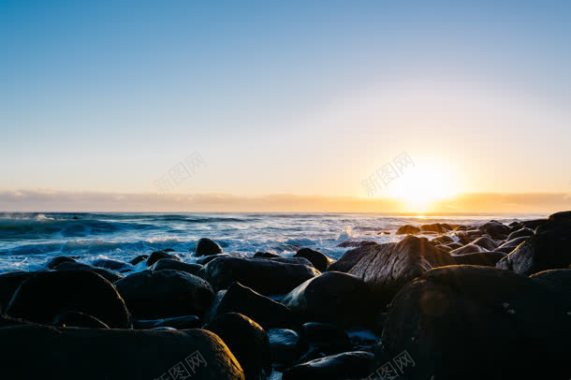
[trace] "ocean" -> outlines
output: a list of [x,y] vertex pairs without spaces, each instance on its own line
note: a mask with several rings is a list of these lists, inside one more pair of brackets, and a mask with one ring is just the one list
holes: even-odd
[[439,222],[466,224],[477,224],[493,219],[507,223],[517,220],[532,219],[546,215],[494,215],[425,217],[393,216],[366,214],[296,214],[260,213],[237,214],[153,213],[0,213],[0,273],[15,270],[41,270],[50,258],[60,255],[72,256],[85,264],[102,257],[127,261],[140,254],[148,254],[157,250],[171,248],[186,261],[193,262],[192,253],[199,238],[208,237],[218,242],[226,252],[248,256],[258,251],[271,252],[286,256],[294,254],[301,246],[317,249],[335,259],[339,258],[348,248],[338,247],[340,243],[350,240],[356,242],[366,240],[380,242],[394,241],[401,238],[395,232],[398,227],[407,224],[423,224]]

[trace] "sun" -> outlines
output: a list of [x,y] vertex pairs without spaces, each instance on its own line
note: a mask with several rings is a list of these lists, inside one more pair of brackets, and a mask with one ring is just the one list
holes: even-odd
[[416,212],[420,213],[429,211],[435,202],[450,198],[457,194],[457,184],[451,168],[447,165],[434,159],[417,159],[414,166],[406,168],[399,177],[390,183],[387,190],[389,196],[402,202],[406,212]]

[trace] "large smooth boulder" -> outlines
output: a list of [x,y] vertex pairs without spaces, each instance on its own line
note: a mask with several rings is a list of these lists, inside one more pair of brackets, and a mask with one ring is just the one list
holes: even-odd
[[324,254],[320,252],[313,250],[309,248],[302,248],[296,252],[295,257],[301,257],[306,259],[310,261],[313,266],[317,269],[322,272],[326,271],[329,265],[333,263],[333,260]]
[[457,255],[453,256],[455,263],[461,265],[475,265],[488,266],[495,267],[496,263],[503,258],[505,254],[498,252],[482,252],[478,253],[474,253],[461,255]]
[[493,239],[497,240],[500,239],[504,239],[512,232],[510,227],[498,221],[493,220],[480,226],[479,229],[483,233],[489,235]]
[[68,256],[56,256],[48,261],[46,265],[47,269],[54,269],[59,265],[65,262],[75,263],[77,261],[73,258]]
[[233,282],[238,282],[264,295],[281,294],[287,293],[300,284],[309,279],[320,274],[315,268],[305,265],[285,263],[272,260],[234,257],[228,256],[223,256],[215,259],[211,261],[204,267],[202,275],[216,290],[227,289]]
[[520,237],[509,240],[507,240],[497,247],[495,250],[507,254],[511,253],[511,252],[521,244],[529,239],[529,237]]
[[9,316],[20,318],[30,321],[47,324],[52,323],[56,316],[65,311],[77,311],[92,315],[111,327],[120,328],[131,327],[131,318],[124,301],[112,284],[101,276],[91,271],[56,271],[54,272],[38,272],[21,284],[15,293],[6,311]]
[[420,233],[421,231],[420,227],[415,226],[411,225],[404,225],[400,227],[399,227],[396,232],[397,235],[409,234],[414,235]]
[[284,305],[260,294],[251,289],[239,283],[233,283],[228,289],[219,291],[210,311],[208,319],[213,319],[219,315],[230,312],[238,312],[244,314],[258,323],[266,329],[274,327],[291,327],[294,323],[294,317],[289,309]]
[[365,351],[352,351],[324,357],[312,360],[308,362],[296,365],[284,371],[282,380],[340,380],[363,379],[367,377],[373,372],[375,363],[375,358],[373,354]]
[[406,351],[416,364],[407,368],[404,377],[411,380],[432,378],[441,379],[530,379],[540,378],[561,379],[569,377],[569,368],[566,361],[570,336],[570,324],[566,308],[551,292],[527,277],[494,268],[474,266],[450,266],[432,270],[404,287],[393,300],[384,327],[382,339],[385,348],[391,357]]
[[519,274],[530,275],[548,269],[567,268],[571,263],[571,212],[562,212],[550,216],[548,220],[537,228],[535,234],[527,240],[519,245],[507,256],[497,264],[498,268],[511,270]]
[[287,366],[293,364],[302,354],[306,347],[297,332],[291,329],[277,328],[267,329],[268,340],[269,339],[271,362],[280,365],[285,365]]
[[122,273],[129,272],[133,271],[135,269],[132,264],[117,260],[109,259],[99,259],[92,262],[92,265],[96,267],[103,268]]
[[482,247],[478,245],[471,243],[458,248],[452,250],[450,253],[451,256],[457,256],[471,254],[484,252],[487,250]]
[[319,276],[306,281],[294,289],[282,299],[283,303],[297,315],[299,319],[306,321],[332,322],[344,326],[356,326],[360,325],[367,326],[371,324],[374,313],[378,305],[371,292],[368,285],[361,279],[355,276],[341,272],[325,272]]
[[95,317],[91,315],[84,313],[76,311],[64,311],[56,316],[52,324],[53,326],[62,327],[74,327],[97,328],[109,328],[109,326],[102,321]]
[[113,283],[117,281],[124,277],[117,272],[104,268],[95,267],[90,265],[77,262],[67,262],[67,261],[59,264],[55,269],[55,271],[88,271],[96,273]]
[[431,224],[427,224],[423,225],[420,227],[422,232],[441,233],[445,233],[450,231],[453,230],[453,226],[450,225],[446,223],[435,223]]
[[5,310],[11,300],[13,295],[18,288],[23,282],[35,274],[28,272],[19,271],[17,272],[12,272],[4,273],[0,274],[0,313]]
[[195,256],[206,256],[219,254],[223,252],[222,248],[219,244],[212,240],[207,238],[201,238],[198,242],[196,246],[195,252]]
[[556,293],[560,295],[563,301],[567,304],[570,309],[569,310],[571,313],[571,269],[552,269],[536,273],[530,276],[530,278]]
[[54,328],[36,325],[26,325],[0,328],[0,340],[5,348],[0,356],[0,364],[3,379],[80,379],[84,380],[167,379],[185,378],[196,380],[245,380],[244,375],[239,363],[223,341],[213,333],[205,330],[195,329],[180,331],[159,331],[145,330]]
[[341,258],[332,264],[328,267],[328,271],[348,272],[364,257],[373,254],[379,250],[380,250],[383,245],[378,244],[374,242],[363,242],[354,248],[345,252]]
[[378,298],[380,303],[388,303],[400,288],[412,279],[421,275],[430,269],[441,266],[454,264],[453,260],[449,254],[441,251],[431,244],[429,240],[410,235],[397,243],[381,245],[373,254],[365,255],[348,273],[352,274],[363,279],[366,283],[370,285]]
[[239,313],[227,313],[217,317],[205,327],[219,336],[228,346],[240,364],[244,371],[245,375],[248,380],[265,380],[271,372],[270,349],[268,337],[265,331],[261,326],[251,319]]
[[301,339],[312,347],[320,354],[329,355],[351,350],[351,342],[349,337],[345,330],[336,325],[330,323],[310,322],[306,322],[299,328]]
[[180,261],[180,257],[179,256],[175,254],[170,254],[171,250],[159,250],[161,251],[156,251],[152,252],[150,256],[146,259],[146,265],[150,268],[153,264],[162,259],[170,259]]
[[214,293],[209,283],[199,277],[184,272],[172,270],[163,270],[155,271],[145,270],[128,276],[116,283],[117,289],[125,301],[134,318],[139,319],[153,319],[195,314],[202,317],[209,308],[214,297]]
[[181,261],[170,259],[162,259],[157,261],[152,265],[150,269],[154,271],[168,269],[182,271],[191,274],[195,275],[199,275],[200,271],[202,270],[203,266],[199,264],[190,263],[186,263]]

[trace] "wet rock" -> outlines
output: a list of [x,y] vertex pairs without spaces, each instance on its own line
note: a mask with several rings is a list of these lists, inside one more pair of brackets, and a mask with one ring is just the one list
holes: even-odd
[[480,226],[479,228],[483,233],[487,234],[492,238],[497,240],[500,239],[505,239],[509,235],[511,231],[510,227],[501,223],[497,221],[492,220],[492,221],[486,223]]
[[520,238],[515,238],[511,240],[509,240],[503,243],[496,248],[496,250],[502,252],[506,254],[510,253],[522,243],[526,241],[529,238],[525,237],[518,237]]
[[255,258],[279,258],[280,256],[278,254],[270,252],[257,252],[252,256]]
[[130,264],[121,261],[109,259],[97,259],[92,264],[93,266],[103,268],[122,273],[134,271],[134,266]]
[[340,272],[326,272],[317,277],[308,280],[297,287],[284,297],[282,301],[288,308],[302,320],[309,321],[331,322],[344,326],[350,326],[369,325],[374,312],[378,306],[369,288],[365,282],[356,276]]
[[48,261],[46,265],[48,269],[54,269],[59,265],[62,263],[66,262],[75,263],[76,261],[74,258],[66,256],[58,256]]
[[322,253],[308,248],[303,248],[298,250],[295,257],[301,257],[306,259],[310,261],[313,266],[317,269],[322,272],[326,271],[328,266],[334,261]]
[[156,251],[151,253],[146,262],[147,267],[151,267],[153,264],[162,259],[170,259],[180,261],[180,259],[177,255],[169,253],[171,251],[164,250],[160,250],[162,251]]
[[451,256],[455,256],[471,254],[485,252],[486,250],[482,247],[471,243],[456,249],[452,250],[450,253]]
[[217,290],[228,288],[232,283],[237,282],[249,287],[256,291],[265,295],[278,294],[285,294],[303,282],[319,274],[315,268],[304,265],[283,263],[274,260],[232,257],[227,256],[218,258],[210,262],[205,266],[203,275],[212,285]]
[[296,331],[289,329],[279,328],[267,329],[267,333],[269,340],[271,362],[276,363],[282,366],[288,366],[296,362],[306,348],[306,345],[304,344]]
[[57,271],[87,271],[95,273],[103,277],[107,280],[113,283],[119,280],[124,277],[122,275],[114,271],[107,269],[94,267],[86,264],[75,262],[63,262],[54,269]]
[[219,315],[231,312],[238,312],[245,315],[254,320],[266,329],[273,327],[287,327],[292,326],[294,322],[294,318],[290,310],[284,305],[260,294],[249,288],[238,283],[234,283],[225,291],[220,291],[213,304],[208,319],[212,319]]
[[447,235],[442,235],[440,236],[435,238],[431,240],[431,242],[433,245],[444,244],[444,245],[449,244],[454,242],[454,239],[451,237]]
[[228,313],[219,316],[205,327],[219,336],[228,346],[242,367],[247,379],[260,380],[264,380],[271,372],[270,349],[268,337],[265,331],[261,326],[251,319],[239,313]]
[[530,278],[556,293],[561,295],[562,298],[569,308],[571,308],[571,269],[565,268],[567,269],[554,269],[542,271],[531,275]]
[[392,357],[406,351],[416,363],[408,368],[403,376],[413,380],[433,377],[437,379],[470,379],[543,378],[542,372],[548,367],[553,379],[569,374],[564,358],[570,330],[565,308],[545,289],[529,278],[493,268],[470,266],[450,266],[432,270],[404,287],[393,300],[383,331],[382,340],[387,351]]
[[198,316],[194,315],[186,315],[184,316],[167,318],[152,320],[137,320],[133,321],[133,327],[137,329],[153,329],[165,327],[168,327],[176,329],[185,329],[196,328],[201,326],[201,320]]
[[378,300],[382,304],[388,303],[400,288],[409,281],[435,267],[454,264],[453,260],[449,255],[438,250],[425,238],[419,238],[412,236],[407,236],[401,242],[383,245],[374,253],[364,257],[348,272],[360,278],[370,285]]
[[188,273],[194,275],[198,275],[203,267],[201,264],[185,263],[181,261],[170,259],[161,259],[154,263],[150,269],[153,271],[169,269],[170,270],[176,270]]
[[54,319],[52,325],[59,327],[74,327],[97,328],[109,328],[109,326],[99,319],[91,315],[82,312],[74,311],[66,311],[57,315]]
[[368,377],[374,369],[375,364],[374,355],[368,352],[360,351],[352,351],[316,359],[290,368],[283,373],[283,380],[305,380],[309,379],[316,380],[337,380],[360,379]]
[[378,251],[382,245],[380,245],[374,242],[362,242],[364,243],[359,245],[359,246],[344,253],[342,257],[334,263],[329,266],[328,269],[330,271],[347,272],[351,270],[363,257],[374,253]]
[[125,303],[112,284],[101,276],[91,271],[57,271],[53,272],[38,272],[22,283],[14,295],[6,311],[10,316],[40,323],[50,324],[57,315],[65,311],[77,311],[92,315],[111,327],[122,328],[130,327],[131,319]]
[[534,230],[542,225],[547,222],[547,219],[534,219],[536,220],[532,220],[522,221],[521,224],[522,226]]
[[210,285],[204,280],[198,277],[184,272],[172,270],[164,270],[154,271],[146,270],[128,276],[116,283],[117,289],[125,301],[134,318],[139,319],[154,319],[194,314],[202,317],[209,308],[214,297],[214,293]]
[[522,228],[514,231],[509,234],[506,240],[508,241],[517,238],[526,237],[526,238],[531,236],[535,233],[534,232],[533,230],[529,228],[524,227]]
[[11,300],[13,295],[20,285],[22,283],[34,274],[29,272],[17,271],[19,272],[11,272],[0,274],[0,313],[5,310]]
[[524,242],[519,245],[507,256],[497,264],[498,268],[512,270],[517,273],[527,275],[539,272],[548,269],[567,268],[571,263],[571,220],[566,213],[558,213],[549,217],[548,221],[538,227],[535,234]]
[[181,331],[127,330],[119,329],[59,329],[36,325],[0,328],[0,341],[11,350],[5,350],[0,358],[3,377],[13,379],[71,379],[94,380],[145,379],[172,378],[171,374],[191,376],[193,380],[244,380],[244,374],[239,364],[224,342],[216,335],[206,330],[196,329]]
[[221,253],[221,254],[206,256],[201,257],[196,260],[196,263],[204,266],[205,265],[214,260],[215,259],[222,257],[234,257],[224,253]]
[[144,254],[143,255],[139,255],[133,258],[129,263],[133,265],[136,265],[147,260],[149,256]]
[[500,252],[481,252],[479,253],[475,253],[460,255],[453,256],[455,263],[459,265],[473,265],[488,266],[495,267],[496,263],[506,255]]
[[419,227],[410,225],[405,225],[400,227],[399,227],[396,232],[397,235],[409,234],[413,235],[417,234],[421,232],[421,230]]
[[303,341],[316,348],[317,352],[327,355],[333,354],[350,350],[351,346],[351,342],[349,337],[345,331],[333,324],[316,322],[307,322],[302,325],[300,331],[300,335]]
[[484,236],[482,236],[473,241],[471,244],[473,244],[483,248],[486,250],[491,251],[495,249],[498,245],[495,241],[488,237]]
[[223,252],[223,251],[220,245],[212,240],[207,238],[201,238],[198,242],[195,251],[195,256],[204,256],[215,255]]
[[435,223],[433,224],[426,224],[421,226],[421,231],[424,233],[428,232],[441,233],[445,233],[450,231],[454,229],[453,228],[450,224],[444,223]]

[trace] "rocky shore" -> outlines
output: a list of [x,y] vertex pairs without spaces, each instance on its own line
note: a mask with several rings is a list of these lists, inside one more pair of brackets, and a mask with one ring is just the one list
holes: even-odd
[[365,241],[341,243],[348,251],[336,261],[317,251],[301,247],[294,257],[283,257],[267,252],[258,252],[247,258],[227,253],[215,242],[204,237],[196,245],[194,262],[183,262],[176,252],[164,250],[133,258],[130,262],[101,259],[86,265],[70,257],[54,257],[42,271],[0,274],[0,379],[213,379],[281,379],[286,380],[395,379],[571,379],[571,211],[553,214],[547,219],[519,221],[508,225],[495,221],[472,225],[433,224],[401,226],[395,233],[402,238],[386,245]]

